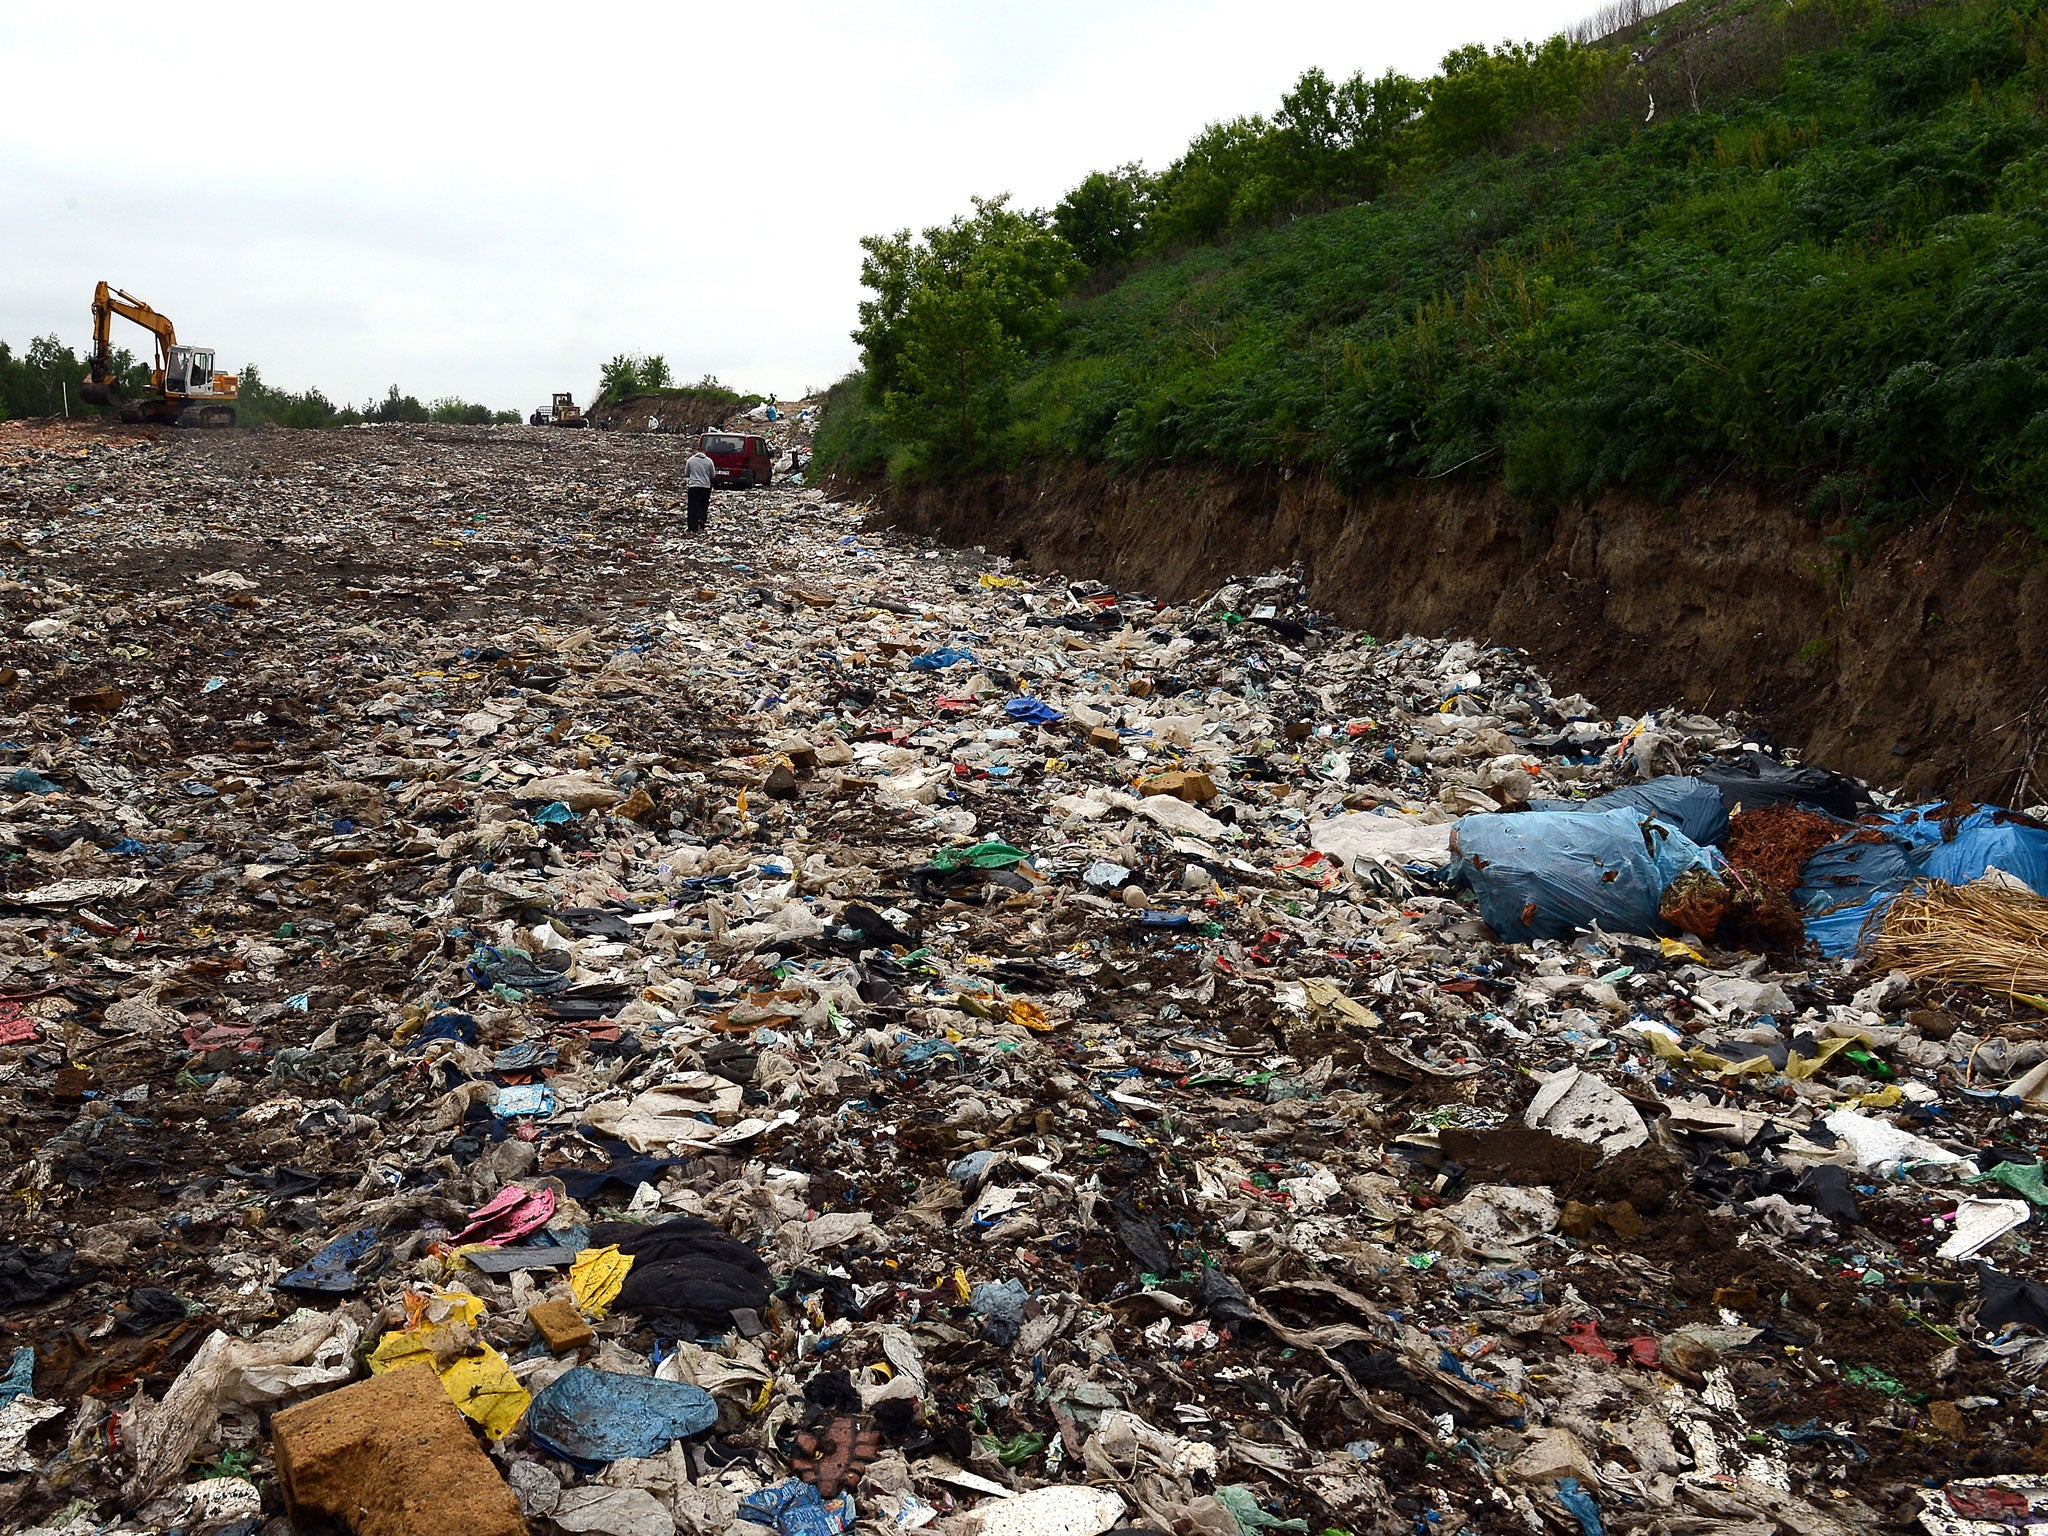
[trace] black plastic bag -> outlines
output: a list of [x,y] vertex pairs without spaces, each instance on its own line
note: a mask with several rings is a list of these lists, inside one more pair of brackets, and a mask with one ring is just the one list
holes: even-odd
[[1737,761],[1719,761],[1699,772],[1696,777],[1719,788],[1725,805],[1731,811],[1739,805],[1751,809],[1780,804],[1798,804],[1849,822],[1874,808],[1868,792],[1856,782],[1840,774],[1812,766],[1790,767],[1759,751],[1748,750]]

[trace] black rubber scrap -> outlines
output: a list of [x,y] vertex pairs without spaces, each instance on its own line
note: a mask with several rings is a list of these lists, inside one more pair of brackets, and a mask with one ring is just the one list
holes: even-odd
[[1111,1204],[1113,1226],[1119,1240],[1144,1272],[1159,1275],[1176,1274],[1180,1267],[1179,1260],[1168,1246],[1164,1230],[1158,1221],[1140,1211],[1124,1196],[1118,1196]]

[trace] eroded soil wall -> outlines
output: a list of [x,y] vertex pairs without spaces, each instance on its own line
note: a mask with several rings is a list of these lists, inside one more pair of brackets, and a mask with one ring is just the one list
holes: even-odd
[[1732,494],[1677,513],[1614,498],[1540,522],[1504,492],[1432,488],[1352,502],[1322,481],[1183,470],[1115,477],[1096,466],[1075,466],[946,489],[881,494],[882,523],[1175,598],[1199,594],[1230,578],[1302,562],[1319,606],[1376,634],[1461,634],[1530,650],[1561,685],[1622,711],[1678,702],[1719,713],[1733,708],[1812,759],[1889,787],[1989,800],[2041,801],[2048,690],[2042,671],[2048,568],[1945,518],[1850,560],[1795,510]]

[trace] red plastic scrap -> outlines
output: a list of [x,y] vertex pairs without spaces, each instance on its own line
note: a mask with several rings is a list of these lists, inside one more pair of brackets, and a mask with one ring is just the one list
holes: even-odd
[[0,1045],[20,1044],[35,1038],[40,1021],[17,1003],[0,1003]]
[[1618,1363],[1619,1358],[1613,1349],[1600,1337],[1598,1321],[1587,1319],[1569,1326],[1560,1337],[1573,1351],[1610,1363]]
[[1625,1345],[1630,1359],[1634,1364],[1653,1370],[1659,1368],[1659,1342],[1652,1336],[1637,1336],[1627,1340]]
[[451,1240],[453,1244],[477,1243],[498,1246],[524,1236],[545,1225],[554,1214],[556,1203],[553,1191],[546,1188],[532,1190],[508,1183],[493,1199],[471,1214],[468,1225]]
[[1994,1486],[1959,1486],[1952,1484],[1943,1489],[1944,1497],[1960,1518],[2009,1523],[2024,1522],[2030,1513],[2030,1502],[2026,1496],[2012,1489]]
[[183,1041],[188,1049],[196,1051],[209,1051],[228,1048],[250,1053],[261,1052],[265,1044],[265,1038],[246,1026],[217,1024],[206,1028],[192,1027],[182,1031]]

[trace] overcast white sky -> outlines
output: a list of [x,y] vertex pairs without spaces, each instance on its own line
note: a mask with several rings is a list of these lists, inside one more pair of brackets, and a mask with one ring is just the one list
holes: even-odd
[[980,192],[1048,206],[1087,171],[1132,159],[1161,167],[1209,120],[1269,109],[1302,69],[1427,72],[1456,44],[1548,35],[1593,8],[1593,0],[1341,0],[1249,5],[1240,0],[890,0],[886,3],[450,5],[434,1],[307,6],[267,3],[178,9],[118,3],[0,7],[0,336],[18,347],[48,331],[85,350],[91,285],[103,276],[172,316],[184,340],[215,346],[224,369],[257,362],[270,382],[359,402],[395,381],[423,398],[449,394],[526,411],[564,387],[587,400],[601,360],[618,351],[663,351],[675,374],[790,396],[852,367],[860,235],[944,221]]

